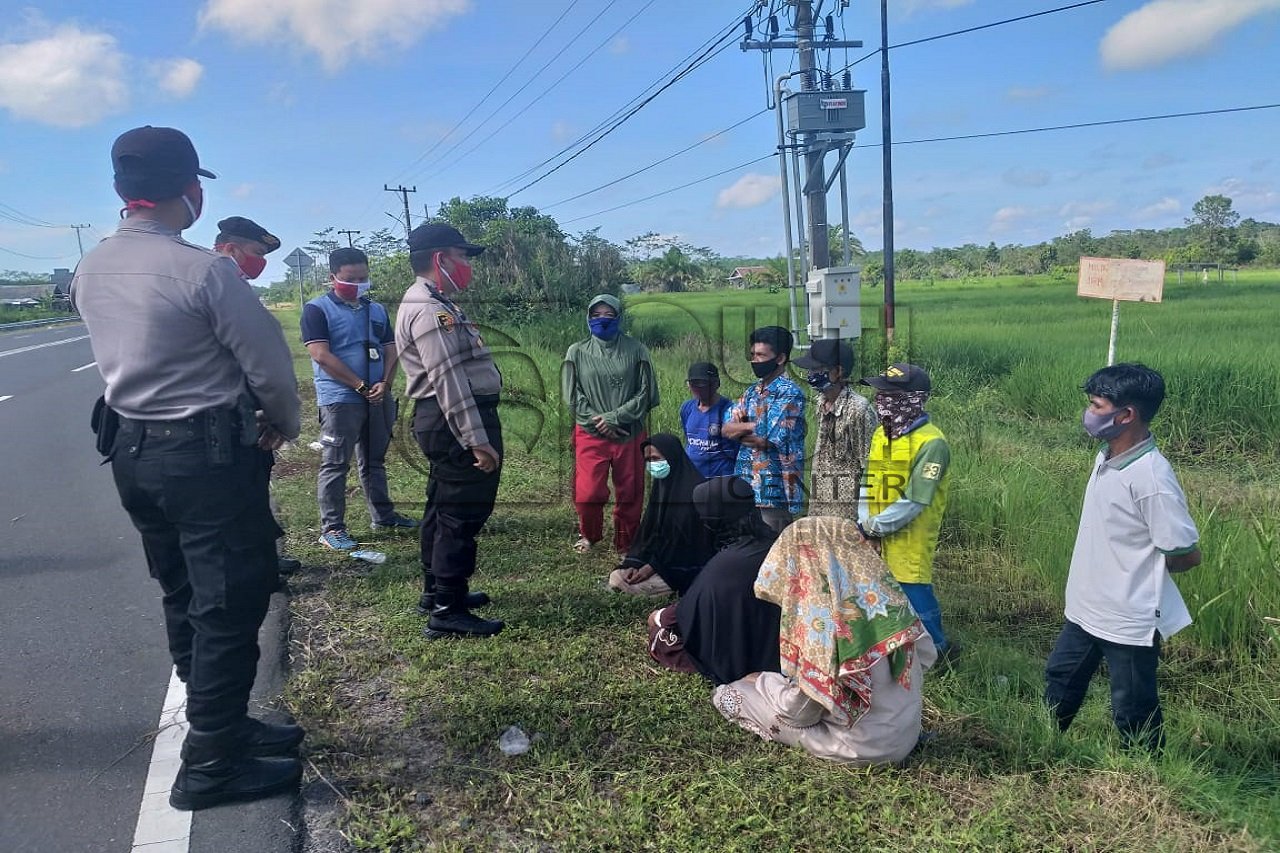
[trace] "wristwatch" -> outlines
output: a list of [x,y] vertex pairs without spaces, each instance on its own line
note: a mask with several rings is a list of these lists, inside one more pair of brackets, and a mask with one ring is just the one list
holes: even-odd
[[366,382],[362,381],[360,385],[355,388],[356,392],[363,396],[368,394],[372,387]]

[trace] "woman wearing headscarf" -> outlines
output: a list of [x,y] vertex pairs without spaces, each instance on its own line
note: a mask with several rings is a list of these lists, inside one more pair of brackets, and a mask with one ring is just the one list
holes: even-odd
[[711,534],[699,517],[693,502],[693,490],[705,480],[687,455],[680,439],[671,434],[659,433],[641,443],[647,471],[654,480],[636,539],[628,555],[609,577],[610,587],[621,592],[638,595],[661,595],[675,592],[683,594],[715,551]]
[[792,524],[781,535],[761,567],[754,594],[781,607],[779,641],[782,672],[761,671],[716,688],[712,703],[727,719],[763,739],[801,747],[817,757],[842,763],[876,764],[901,762],[917,744],[921,729],[923,673],[938,657],[930,636],[887,567],[851,521],[830,517],[807,517]]
[[579,521],[579,537],[572,547],[581,554],[588,551],[603,538],[603,508],[609,497],[610,471],[614,488],[614,545],[619,554],[628,554],[641,518],[644,492],[642,444],[648,412],[659,404],[659,394],[649,354],[645,345],[621,332],[622,304],[616,297],[602,293],[591,300],[586,314],[591,336],[568,347],[562,367],[562,396],[574,419],[573,444],[575,467],[573,482],[574,501]]
[[677,671],[698,672],[716,684],[726,684],[753,672],[778,670],[779,666],[778,628],[780,615],[778,605],[756,598],[753,589],[758,571],[777,535],[763,521],[755,503],[755,494],[750,484],[738,477],[717,477],[694,488],[693,501],[700,517],[714,535],[719,548],[678,602],[654,612],[649,616],[650,654],[662,665]]

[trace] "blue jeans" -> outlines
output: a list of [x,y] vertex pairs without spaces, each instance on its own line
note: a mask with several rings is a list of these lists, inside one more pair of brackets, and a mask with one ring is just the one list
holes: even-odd
[[946,651],[949,644],[943,631],[940,607],[933,590],[933,584],[913,583],[899,583],[914,611],[923,623],[940,654]]
[[1139,743],[1155,750],[1163,745],[1163,719],[1157,692],[1156,670],[1159,654],[1159,635],[1150,646],[1125,645],[1094,637],[1078,625],[1067,620],[1047,661],[1045,700],[1055,714],[1060,730],[1066,731],[1083,703],[1090,681],[1104,657],[1110,674],[1112,717],[1126,747]]

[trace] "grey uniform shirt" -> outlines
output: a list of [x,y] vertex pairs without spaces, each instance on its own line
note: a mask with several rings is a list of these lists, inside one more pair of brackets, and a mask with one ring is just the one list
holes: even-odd
[[420,277],[407,290],[397,313],[395,338],[400,361],[407,378],[407,394],[414,399],[435,398],[454,436],[465,449],[490,443],[475,398],[479,396],[497,396],[501,390],[501,375],[478,331],[461,310]]
[[254,394],[269,423],[290,440],[300,433],[300,404],[292,359],[280,325],[241,276],[234,260],[182,240],[178,233],[155,221],[133,217],[122,222],[117,231],[84,256],[71,283],[71,298],[89,331],[93,353],[106,384],[106,403],[124,417],[147,420],[183,419],[209,409],[231,407],[246,388]]

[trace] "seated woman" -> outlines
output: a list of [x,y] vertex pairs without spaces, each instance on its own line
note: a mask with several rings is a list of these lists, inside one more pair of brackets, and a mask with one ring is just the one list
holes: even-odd
[[693,490],[705,480],[688,457],[680,440],[674,435],[659,432],[641,444],[647,468],[653,480],[649,498],[634,544],[628,555],[609,576],[609,586],[617,591],[638,595],[667,595],[673,591],[683,594],[715,551],[710,533],[699,517],[693,503]]
[[901,762],[917,744],[921,729],[923,671],[936,662],[937,650],[890,571],[852,522],[832,517],[808,517],[786,528],[762,565],[755,587],[756,595],[781,607],[780,649],[782,673],[762,671],[716,688],[712,703],[729,720],[764,739],[801,747],[820,758],[843,763],[876,764]]
[[714,533],[719,550],[702,569],[679,602],[652,613],[649,618],[650,653],[660,664],[677,671],[700,673],[715,684],[725,684],[753,672],[779,669],[779,609],[775,604],[760,600],[752,593],[758,571],[777,534],[762,521],[751,485],[738,477],[719,477],[710,479],[693,490],[693,501],[702,520]]

